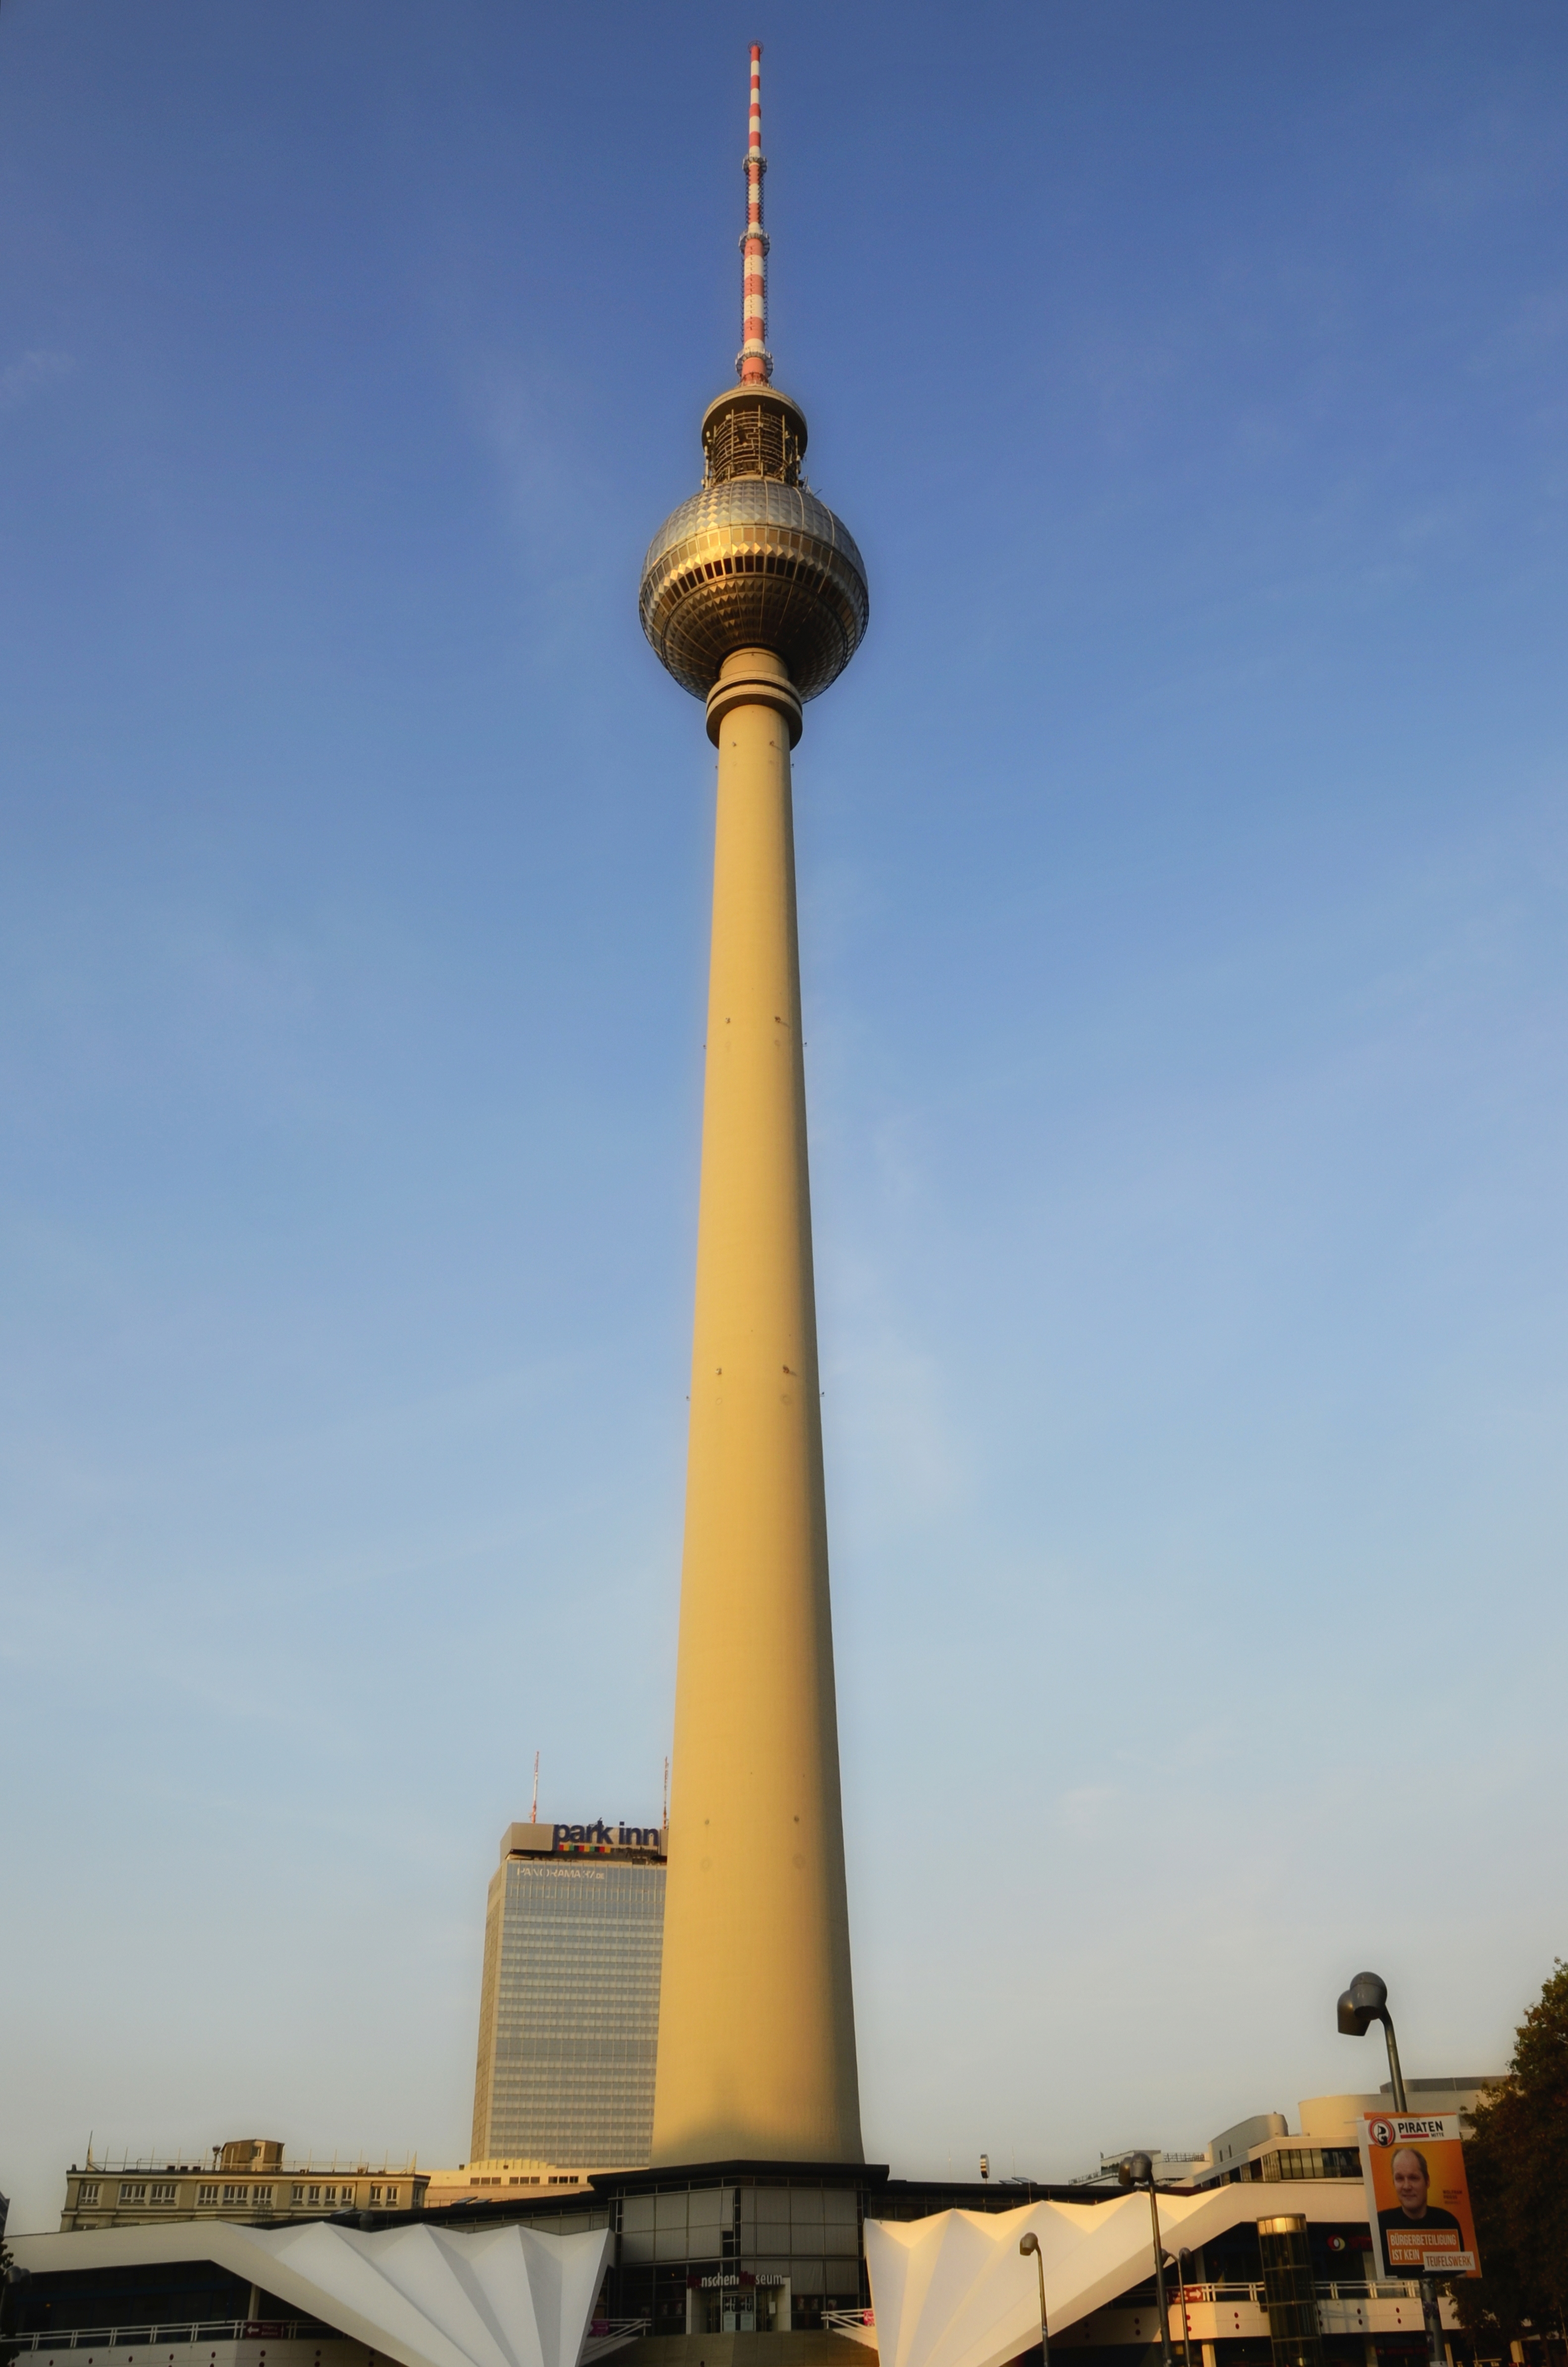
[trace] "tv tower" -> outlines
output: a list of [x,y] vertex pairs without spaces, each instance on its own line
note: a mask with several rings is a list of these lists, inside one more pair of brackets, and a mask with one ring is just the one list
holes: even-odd
[[865,632],[869,607],[864,569],[852,536],[801,480],[807,426],[800,406],[770,383],[759,46],[752,46],[739,383],[710,402],[702,420],[704,485],[660,527],[643,567],[639,610],[649,642],[678,683],[705,701],[707,733],[718,750],[716,829],[685,1526],[653,2146],[655,2164],[745,2159],[831,2163],[862,2160],[831,1632],[801,1030],[790,753],[801,735],[803,705],[837,679]]

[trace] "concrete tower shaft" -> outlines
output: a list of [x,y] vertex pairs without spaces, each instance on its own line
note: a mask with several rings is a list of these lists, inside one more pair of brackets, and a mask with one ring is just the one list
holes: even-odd
[[710,704],[719,750],[710,986],[670,1854],[653,2144],[655,2162],[749,2158],[853,2161],[862,2157],[838,1750],[811,1238],[792,823],[790,744],[800,714],[782,663],[769,651],[740,651],[728,660]]
[[717,807],[687,1490],[653,2143],[655,2164],[743,2159],[852,2163],[862,2159],[829,1597],[801,1025],[790,765],[803,706],[847,664],[868,619],[864,572],[852,537],[799,480],[807,431],[800,408],[768,384],[761,291],[760,51],[753,50],[741,383],[704,415],[705,485],[656,535],[644,567],[640,609],[649,640],[674,678],[706,701],[707,729],[717,748]]

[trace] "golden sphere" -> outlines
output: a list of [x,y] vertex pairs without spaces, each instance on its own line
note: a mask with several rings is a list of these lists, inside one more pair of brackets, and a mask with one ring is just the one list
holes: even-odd
[[739,475],[709,484],[674,511],[654,537],[644,563],[639,603],[643,629],[664,666],[693,695],[706,697],[726,658],[743,648],[768,649],[782,658],[801,700],[818,696],[843,671],[867,629],[869,600],[864,567],[854,540],[836,515],[805,486],[762,476]]

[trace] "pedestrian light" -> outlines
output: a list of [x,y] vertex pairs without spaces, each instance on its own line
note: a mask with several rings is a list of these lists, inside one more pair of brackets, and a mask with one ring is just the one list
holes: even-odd
[[1387,2008],[1387,1986],[1375,1973],[1363,1972],[1357,1975],[1337,2001],[1337,2028],[1340,2034],[1364,2036],[1373,2020],[1383,2022],[1386,2030],[1391,2026]]
[[[1342,2034],[1363,2037],[1374,2020],[1383,2026],[1395,2113],[1406,2117],[1409,2108],[1392,2015],[1387,2009],[1388,1985],[1374,1972],[1359,1973],[1337,2000],[1337,2030]],[[1418,2280],[1430,2367],[1446,2367],[1447,2352],[1435,2277],[1426,2272]]]
[[1037,2235],[1031,2229],[1020,2240],[1019,2252],[1025,2257],[1032,2254],[1035,2259],[1038,2276],[1042,2356],[1042,2367],[1049,2367],[1049,2343],[1042,2252]]
[[1162,2367],[1172,2367],[1168,2324],[1168,2316],[1163,2266],[1164,2256],[1152,2159],[1148,2153],[1137,2152],[1124,2158],[1119,2167],[1118,2176],[1121,2184],[1127,2188],[1146,2187],[1150,2203],[1156,2303],[1158,2313]]

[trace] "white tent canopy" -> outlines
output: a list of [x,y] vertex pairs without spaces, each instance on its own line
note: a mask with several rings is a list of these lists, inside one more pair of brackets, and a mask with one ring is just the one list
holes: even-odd
[[415,2225],[370,2232],[321,2220],[265,2230],[225,2222],[178,2223],[18,2238],[13,2247],[18,2264],[35,2274],[209,2259],[403,2367],[578,2367],[614,2240],[608,2228],[557,2237],[511,2223],[481,2231],[455,2231]]
[[[1020,2237],[1031,2229],[1038,2237],[1045,2278],[1049,2323],[1053,2334],[1106,2305],[1153,2274],[1152,2229],[1147,2191],[1136,2191],[1093,2205],[1044,2202],[998,2214],[950,2211],[915,2221],[865,2221],[864,2235],[880,2367],[999,2367],[1039,2341],[1038,2285],[1034,2260],[1019,2255]],[[1336,2181],[1224,2184],[1190,2197],[1161,2192],[1158,2203],[1163,2248],[1196,2249],[1238,2223],[1280,2212],[1299,2213],[1310,2220],[1337,2221],[1348,2214],[1343,2188]]]

